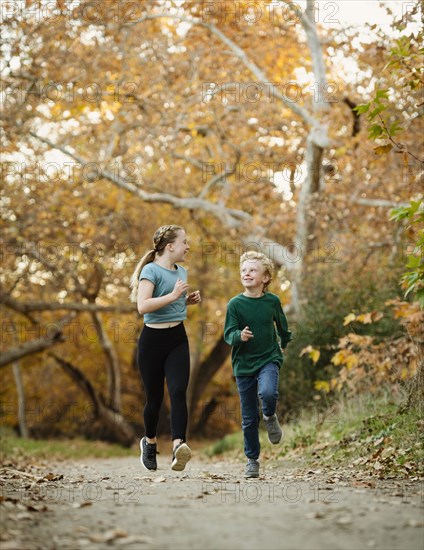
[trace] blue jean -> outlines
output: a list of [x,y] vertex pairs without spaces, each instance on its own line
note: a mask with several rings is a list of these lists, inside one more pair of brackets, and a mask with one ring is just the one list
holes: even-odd
[[237,376],[236,381],[240,399],[242,418],[242,426],[244,438],[244,451],[247,458],[254,459],[258,459],[260,452],[259,429],[259,410],[258,395],[262,403],[262,411],[265,416],[269,417],[275,414],[278,395],[279,366],[274,363],[269,363],[260,369],[255,375],[249,376]]

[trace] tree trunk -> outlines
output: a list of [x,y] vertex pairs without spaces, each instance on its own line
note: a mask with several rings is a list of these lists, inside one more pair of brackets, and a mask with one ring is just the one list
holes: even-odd
[[222,336],[220,337],[205,360],[197,365],[193,370],[188,393],[188,402],[190,414],[190,420],[193,416],[193,413],[198,406],[204,390],[218,370],[219,370],[229,356],[231,349],[225,342]]
[[99,313],[94,312],[92,315],[93,320],[96,326],[98,336],[99,336],[106,358],[107,382],[107,405],[118,413],[121,409],[121,377],[119,361],[116,351],[103,325],[102,319]]
[[50,330],[49,333],[42,337],[19,345],[2,353],[0,357],[0,367],[3,367],[24,357],[43,351],[64,341],[63,330],[67,323],[75,317],[77,313],[71,313],[71,314],[62,319],[54,324],[54,330]]
[[418,360],[418,368],[416,373],[410,384],[406,401],[399,408],[399,412],[402,413],[406,412],[414,407],[420,407],[422,416],[424,405],[424,349],[423,330],[421,326],[418,330],[410,330],[407,324],[406,326],[409,336],[416,347]]
[[27,425],[26,420],[26,405],[25,392],[21,374],[20,363],[16,361],[13,365],[13,372],[16,386],[18,402],[18,412],[19,432],[21,437],[25,439],[29,437]]
[[71,378],[73,379],[88,398],[93,406],[94,412],[99,421],[103,424],[112,440],[117,442],[126,447],[130,447],[136,439],[136,435],[131,425],[127,423],[120,413],[106,406],[103,398],[95,389],[89,380],[85,377],[84,373],[67,361],[64,360],[52,353],[51,355]]

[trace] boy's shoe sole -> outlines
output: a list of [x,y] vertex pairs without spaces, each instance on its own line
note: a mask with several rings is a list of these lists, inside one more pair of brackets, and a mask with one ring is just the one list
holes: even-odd
[[178,446],[174,452],[174,455],[171,467],[172,470],[177,471],[182,471],[185,467],[188,462],[191,458],[191,451],[187,444],[183,443]]
[[275,445],[281,442],[283,438],[283,432],[278,420],[277,414],[272,415],[274,416],[266,420],[264,419],[268,434],[268,438],[271,443]]

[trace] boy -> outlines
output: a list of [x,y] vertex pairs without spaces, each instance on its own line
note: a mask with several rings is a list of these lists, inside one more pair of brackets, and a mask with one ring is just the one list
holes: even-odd
[[[241,282],[245,289],[243,293],[232,298],[228,303],[224,331],[224,339],[232,348],[232,365],[240,398],[244,439],[244,451],[248,460],[245,472],[245,478],[259,478],[259,461],[260,447],[258,426],[259,418],[258,394],[261,399],[263,416],[271,443],[276,444],[282,440],[282,432],[276,413],[276,407],[278,396],[278,384],[279,370],[283,361],[282,351],[291,339],[291,333],[288,329],[287,321],[278,296],[266,291],[272,279],[273,262],[263,254],[252,250],[242,255],[240,259]],[[277,339],[277,331],[280,341]]]

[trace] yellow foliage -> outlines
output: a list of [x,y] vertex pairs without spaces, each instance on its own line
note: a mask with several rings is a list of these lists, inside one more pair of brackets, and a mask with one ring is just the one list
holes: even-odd
[[357,366],[359,362],[358,358],[355,354],[351,354],[346,358],[345,363],[347,368],[350,369]]
[[330,384],[328,381],[324,381],[320,380],[321,381],[315,381],[314,386],[316,390],[320,391],[324,391],[325,393],[329,393],[331,388]]
[[317,363],[320,357],[320,352],[318,349],[314,348],[310,345],[304,348],[303,348],[299,355],[300,356],[302,356],[307,353],[309,357],[313,362],[314,366]]
[[344,319],[343,326],[346,326],[356,319],[356,317],[354,313],[349,313]]
[[345,352],[342,350],[338,352],[332,357],[331,361],[335,366],[339,366],[345,363]]
[[[418,367],[418,347],[414,342],[415,334],[422,334],[422,327],[424,319],[424,313],[419,308],[418,303],[409,303],[392,300],[385,304],[393,306],[393,316],[400,319],[407,328],[407,333],[403,336],[396,335],[388,338],[381,342],[375,343],[372,336],[350,333],[339,339],[338,350],[332,357],[331,362],[335,367],[340,367],[338,375],[330,382],[328,391],[337,390],[345,388],[351,393],[359,393],[363,391],[374,392],[383,384],[397,384],[413,377]],[[383,312],[373,311],[356,316],[352,313],[345,318],[345,325],[354,320],[367,324],[377,321],[383,317]],[[319,388],[327,391],[326,387],[319,383]]]

